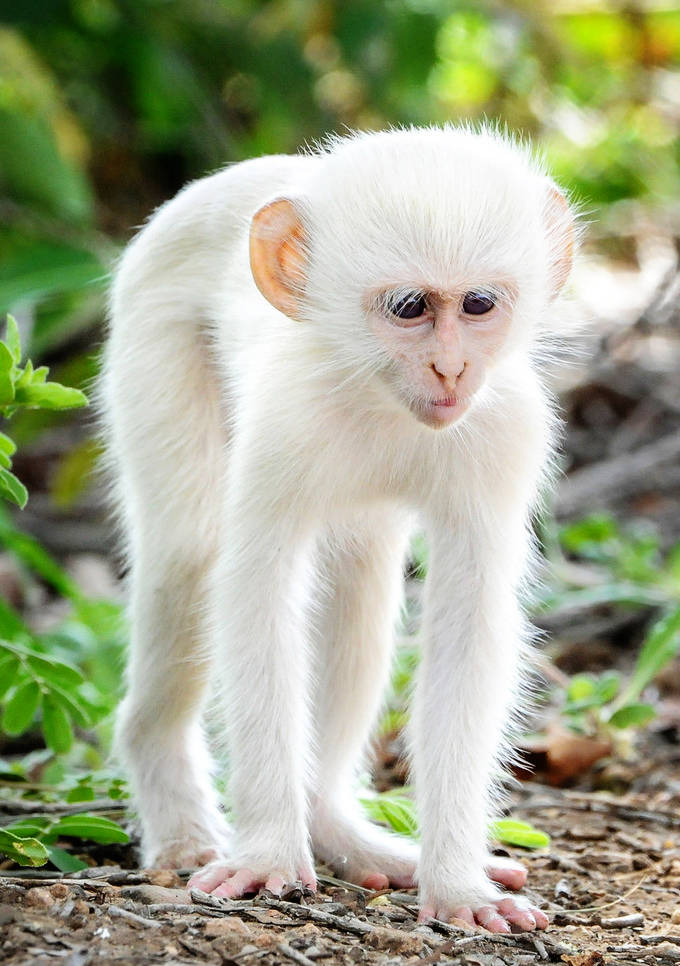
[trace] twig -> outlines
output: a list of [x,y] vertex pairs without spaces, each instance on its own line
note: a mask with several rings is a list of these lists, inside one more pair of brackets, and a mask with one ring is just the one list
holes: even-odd
[[522,801],[518,807],[519,810],[530,811],[556,807],[600,813],[614,812],[624,818],[634,819],[653,822],[670,827],[680,827],[680,815],[663,811],[648,809],[641,809],[615,800],[581,792],[565,791],[552,795],[548,788],[537,783],[522,783],[522,790],[534,790],[539,794],[546,795],[546,801]]
[[107,911],[109,915],[115,918],[121,918],[145,927],[156,928],[162,928],[162,923],[142,916],[128,910],[120,906],[111,904],[107,906]]
[[355,883],[352,883],[329,875],[321,874],[317,874],[317,880],[322,883],[327,885],[343,887],[349,890],[368,895],[369,894],[373,894],[374,890],[369,889]]
[[40,817],[46,814],[69,815],[77,814],[84,811],[90,812],[94,811],[106,813],[112,815],[123,815],[127,809],[115,800],[104,799],[74,804],[48,802],[40,803],[33,800],[28,802],[13,800],[0,799],[0,814],[12,817],[18,814],[25,818]]
[[633,452],[607,459],[575,471],[560,484],[557,499],[557,511],[560,516],[572,514],[596,501],[602,501],[614,497],[620,499],[649,486],[654,480],[660,468],[667,464],[675,464],[680,456],[680,432],[674,432],[640,448]]
[[197,890],[191,890],[191,896],[195,903],[207,905],[213,908],[220,909],[225,913],[252,911],[262,906],[287,913],[292,918],[299,918],[320,923],[339,930],[362,936],[374,931],[376,927],[369,923],[349,916],[340,917],[312,906],[306,906],[264,896],[260,896],[255,900],[236,901],[219,899]]
[[600,918],[600,927],[610,929],[619,929],[636,927],[644,924],[644,917],[641,913],[636,913],[608,919],[604,919]]
[[277,946],[277,950],[284,956],[292,960],[300,966],[314,966],[313,961],[300,952],[284,943],[279,943]]
[[560,915],[578,915],[584,913],[598,912],[604,909],[613,907],[619,904],[631,896],[634,892],[638,890],[648,877],[648,873],[647,872],[628,890],[623,894],[608,902],[592,906],[569,909],[561,908],[555,905],[551,906],[552,911]]

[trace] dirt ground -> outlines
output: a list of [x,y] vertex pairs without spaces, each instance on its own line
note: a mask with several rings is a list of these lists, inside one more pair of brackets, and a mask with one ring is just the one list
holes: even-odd
[[680,749],[668,744],[625,768],[629,792],[620,796],[587,790],[557,789],[531,782],[522,784],[513,795],[512,815],[529,821],[551,834],[551,846],[540,851],[506,850],[529,865],[528,893],[551,915],[551,925],[545,932],[500,937],[450,924],[417,925],[415,895],[407,892],[373,893],[323,875],[317,896],[295,890],[280,899],[265,894],[241,901],[217,900],[199,893],[186,894],[183,873],[101,866],[68,876],[37,870],[7,870],[0,873],[0,963],[36,966],[60,962],[68,966],[88,966],[95,963],[236,964],[243,966],[282,964],[395,964],[458,963],[473,966],[523,966],[536,963],[563,963],[574,966],[680,963]]

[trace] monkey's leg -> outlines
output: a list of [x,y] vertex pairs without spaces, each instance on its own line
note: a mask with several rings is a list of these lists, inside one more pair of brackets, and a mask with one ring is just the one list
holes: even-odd
[[132,254],[121,272],[102,388],[104,415],[108,424],[109,459],[117,481],[126,527],[131,590],[131,643],[128,667],[128,689],[117,718],[117,751],[125,763],[141,825],[144,864],[178,867],[195,865],[223,852],[228,829],[218,807],[210,775],[210,763],[199,721],[211,664],[207,638],[203,626],[208,576],[215,560],[226,441],[221,423],[218,380],[198,331],[164,305],[149,280],[136,285],[125,274],[136,268]]
[[212,862],[193,876],[190,884],[220,896],[235,897],[262,887],[280,893],[287,882],[299,880],[313,889],[316,885],[308,828],[308,783],[311,735],[308,662],[307,609],[314,521],[300,519],[309,501],[292,502],[276,478],[282,461],[278,452],[271,456],[272,441],[265,432],[237,435],[223,521],[224,532],[230,534],[220,550],[212,599],[214,629],[219,645],[218,664],[220,708],[229,756],[229,796],[233,814],[234,840],[227,862]]
[[321,553],[322,592],[315,613],[315,656],[317,664],[317,686],[315,690],[315,717],[317,729],[317,771],[312,813],[312,832],[315,855],[333,867],[341,877],[374,888],[413,885],[419,850],[414,843],[369,823],[357,801],[356,777],[366,752],[371,728],[375,723],[389,677],[394,631],[403,589],[403,562],[409,523],[404,513],[390,509],[363,515],[343,529],[330,533]]
[[194,565],[182,561],[183,547],[177,547],[175,560],[160,561],[160,554],[151,551],[151,543],[136,560],[133,569],[131,657],[128,672],[129,690],[117,717],[117,747],[126,765],[142,829],[143,863],[148,866],[189,867],[199,865],[224,854],[229,833],[223,816],[218,809],[211,777],[211,766],[199,720],[211,661],[202,649],[199,609],[205,574]]

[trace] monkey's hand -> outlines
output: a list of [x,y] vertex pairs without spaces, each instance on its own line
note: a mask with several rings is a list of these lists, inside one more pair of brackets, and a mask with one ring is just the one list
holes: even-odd
[[279,896],[286,890],[286,886],[295,882],[301,882],[303,887],[315,891],[317,886],[315,872],[310,862],[294,869],[277,869],[273,863],[271,868],[266,869],[258,868],[253,862],[253,869],[237,863],[220,860],[205,865],[190,877],[187,888],[196,888],[216,896],[234,899],[252,893],[256,893],[263,888]]
[[448,922],[454,919],[462,920],[472,926],[479,925],[493,933],[509,933],[513,930],[518,931],[532,931],[546,928],[549,920],[543,912],[524,897],[490,893],[489,898],[457,898],[453,896],[438,900],[421,889],[421,908],[418,921],[425,922],[432,919]]

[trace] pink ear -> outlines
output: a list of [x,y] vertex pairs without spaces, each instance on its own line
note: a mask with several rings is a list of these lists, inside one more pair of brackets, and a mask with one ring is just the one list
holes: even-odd
[[545,214],[548,244],[551,252],[551,286],[553,297],[558,295],[567,281],[571,269],[576,243],[576,235],[573,213],[565,196],[557,187],[551,184],[549,188]]
[[287,199],[279,199],[265,205],[256,212],[251,223],[249,248],[251,269],[257,286],[264,297],[277,309],[293,319],[299,318],[300,299],[304,289],[306,256],[304,228],[294,203]]

